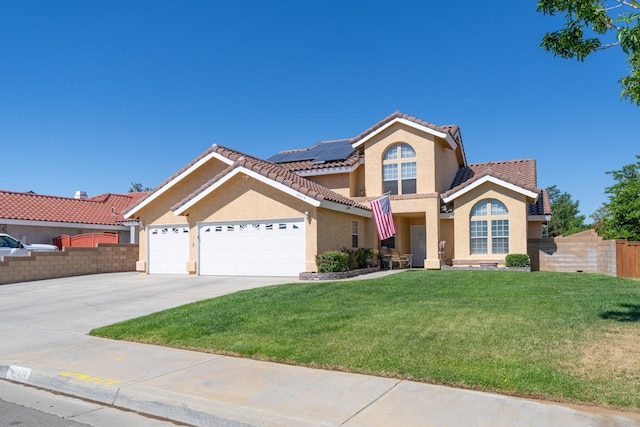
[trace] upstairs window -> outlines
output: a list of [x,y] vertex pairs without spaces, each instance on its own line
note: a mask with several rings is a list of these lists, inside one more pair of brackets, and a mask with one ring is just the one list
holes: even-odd
[[395,195],[402,194],[415,194],[417,191],[416,177],[417,179],[416,152],[410,145],[402,143],[391,145],[385,152],[383,158],[383,168],[382,172],[383,180],[383,192]]
[[475,204],[471,210],[470,229],[470,244],[471,254],[509,254],[509,231],[508,208],[501,202],[494,199],[489,200],[483,200]]

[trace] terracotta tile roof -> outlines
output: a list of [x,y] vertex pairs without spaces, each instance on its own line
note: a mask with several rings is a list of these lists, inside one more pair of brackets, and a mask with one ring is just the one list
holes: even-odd
[[123,220],[122,212],[148,194],[147,192],[137,193],[115,194],[108,193],[85,199],[79,199],[30,193],[4,191],[0,190],[0,218],[5,219],[55,222],[104,225],[114,225]]
[[369,210],[371,209],[349,198],[336,193],[329,189],[312,181],[306,179],[288,170],[280,165],[256,158],[237,151],[232,150],[223,146],[216,144],[197,158],[204,157],[212,152],[215,152],[233,161],[231,165],[207,182],[202,185],[201,187],[170,209],[175,210],[187,203],[207,188],[214,184],[237,167],[241,166],[251,170],[265,177],[280,183],[295,190],[300,193],[312,198],[320,201],[325,200],[349,206],[357,207],[361,209]]
[[552,211],[548,191],[543,189],[544,190],[540,190],[540,196],[535,204],[528,204],[528,215],[552,215]]
[[450,125],[440,126],[431,123],[403,113],[398,110],[372,126],[357,136],[349,140],[352,144],[356,143],[371,133],[379,129],[395,119],[404,119],[440,132],[448,134],[454,139],[460,131],[459,126],[454,124]]
[[518,186],[531,191],[537,192],[541,191],[537,188],[536,161],[531,159],[525,159],[523,160],[503,161],[472,164],[459,169],[449,189],[441,196],[446,197],[462,189],[476,181],[486,176],[491,176],[501,180]]
[[536,164],[535,160],[529,159],[524,159],[520,160],[504,161],[471,164],[459,169],[451,185],[449,190],[441,194],[442,197],[446,197],[459,191],[476,181],[486,176],[491,176],[501,180],[539,194],[540,196],[535,203],[528,206],[529,215],[551,215],[551,208],[549,198],[548,191],[537,188],[537,177]]

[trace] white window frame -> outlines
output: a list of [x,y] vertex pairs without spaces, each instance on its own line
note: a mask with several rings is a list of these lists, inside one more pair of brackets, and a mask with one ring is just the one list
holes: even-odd
[[[416,151],[411,145],[404,143],[395,143],[387,148],[383,156],[382,176],[384,192],[389,191],[393,194],[417,194],[417,170]],[[394,182],[395,186],[389,187],[384,184]]]
[[508,209],[505,204],[496,199],[485,199],[478,202],[472,207],[470,215],[470,226],[469,230],[470,238],[470,255],[487,255],[489,254],[498,255],[508,254],[510,249],[510,225]]

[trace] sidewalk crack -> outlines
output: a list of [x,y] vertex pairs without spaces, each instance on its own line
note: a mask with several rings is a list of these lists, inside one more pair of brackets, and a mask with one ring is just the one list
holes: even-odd
[[402,380],[398,380],[395,384],[370,402],[340,424],[338,425],[343,426],[353,419],[365,410],[370,407],[392,391],[402,382]]

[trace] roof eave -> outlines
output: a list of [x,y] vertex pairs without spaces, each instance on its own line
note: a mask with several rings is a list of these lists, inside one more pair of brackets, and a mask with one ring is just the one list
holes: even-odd
[[319,207],[331,210],[350,214],[367,218],[372,218],[372,212],[366,209],[361,208],[357,206],[352,206],[339,203],[324,199],[321,203]]
[[452,136],[448,133],[439,131],[404,118],[396,117],[388,122],[352,144],[352,146],[356,149],[369,140],[373,138],[385,130],[397,123],[400,123],[420,131],[430,134],[446,141],[449,146],[454,151],[458,145]]
[[215,158],[229,165],[233,164],[233,161],[215,151],[212,151],[187,168],[173,179],[159,188],[130,209],[122,213],[124,218],[130,218],[170,189],[184,179],[201,166],[206,163],[212,158]]
[[358,161],[357,163],[351,166],[331,167],[327,168],[311,169],[292,171],[294,173],[298,175],[303,177],[314,176],[331,175],[341,173],[350,173],[355,171],[359,167],[361,163]]
[[321,201],[297,191],[290,187],[266,177],[254,171],[243,166],[238,165],[228,173],[205,189],[204,189],[192,198],[184,201],[174,207],[172,212],[177,216],[182,215],[188,210],[206,197],[231,179],[239,174],[243,174],[303,201],[304,202],[316,207],[320,206]]
[[518,193],[522,194],[529,199],[531,199],[533,204],[539,198],[539,192],[532,191],[511,183],[489,175],[487,175],[458,190],[451,194],[442,198],[442,199],[446,204],[463,195],[488,182],[490,182]]

